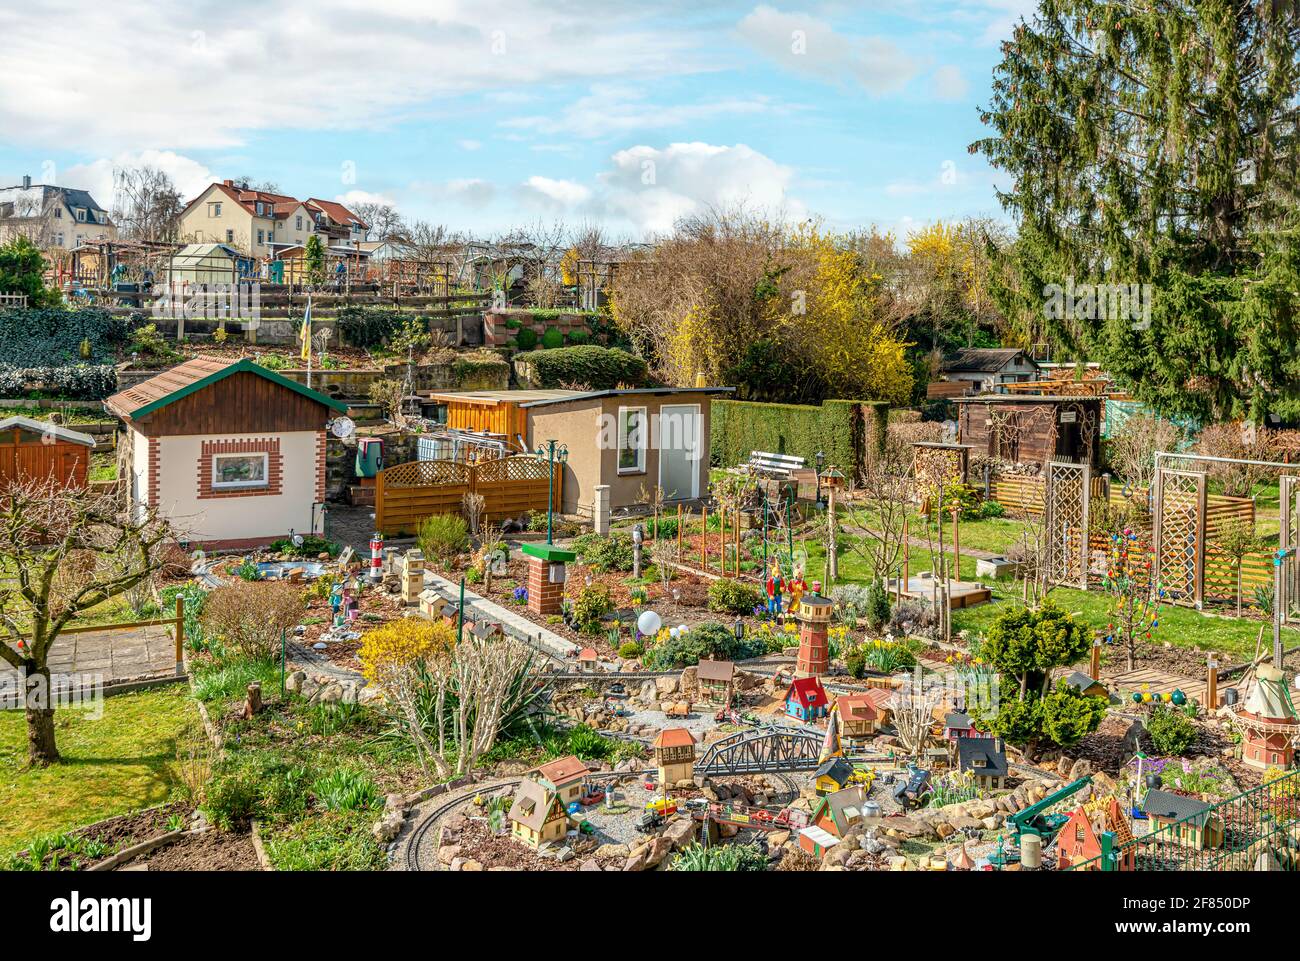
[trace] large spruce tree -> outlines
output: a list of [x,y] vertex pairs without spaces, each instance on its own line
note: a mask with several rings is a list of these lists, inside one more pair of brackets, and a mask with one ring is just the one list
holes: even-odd
[[[1007,248],[997,294],[1003,309],[1037,340],[1046,339],[1078,357],[1099,361],[1157,409],[1209,419],[1243,415],[1257,420],[1270,411],[1300,413],[1300,240],[1297,215],[1300,16],[1294,0],[1042,0],[1037,13],[1017,27],[995,72],[992,101],[981,116],[995,134],[970,146],[1014,177],[1014,186],[999,197],[1018,225],[1018,239]],[[1103,308],[1085,298],[1071,310],[1049,309],[1049,285],[1075,286],[1150,284],[1149,317]]]

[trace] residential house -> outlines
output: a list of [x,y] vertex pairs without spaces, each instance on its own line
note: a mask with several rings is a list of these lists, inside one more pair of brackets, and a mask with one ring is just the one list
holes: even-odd
[[589,772],[587,764],[575,756],[570,755],[541,765],[537,768],[538,782],[555,793],[566,808],[571,804],[580,802],[583,784]]
[[[940,375],[945,385],[954,385],[953,389],[966,394],[995,393],[1001,385],[1028,382],[1039,378],[1040,367],[1025,351],[1015,348],[964,348],[944,359],[940,367]],[[931,392],[938,396],[952,396],[952,390],[945,391],[941,388]]]
[[682,727],[675,727],[662,729],[653,741],[652,747],[657,767],[660,784],[667,788],[684,781],[692,781],[695,756],[696,739],[689,729]]
[[852,739],[864,739],[879,732],[881,713],[874,704],[871,696],[866,692],[836,696],[835,705],[841,721],[843,736]]
[[303,204],[312,215],[317,231],[325,235],[330,245],[356,245],[366,240],[369,224],[340,203],[309,197]]
[[22,235],[44,250],[71,250],[85,243],[117,240],[118,232],[107,211],[85,190],[50,185],[32,184],[30,176],[24,176],[20,185],[0,189],[0,244]]
[[514,800],[507,816],[510,823],[512,835],[534,849],[547,842],[559,842],[566,834],[567,818],[565,807],[553,790],[533,780],[524,779],[516,789]]
[[1150,819],[1153,833],[1160,830],[1160,839],[1198,850],[1214,849],[1222,845],[1224,841],[1224,822],[1208,802],[1158,789],[1150,789],[1140,805],[1140,811]]
[[698,662],[697,671],[697,682],[704,699],[710,703],[720,705],[725,708],[729,708],[732,700],[735,669],[734,662],[706,659]]
[[958,768],[963,773],[971,773],[979,787],[985,789],[999,789],[1004,787],[1009,770],[1004,744],[1001,738],[974,737],[962,737],[957,740]]
[[279,375],[247,358],[233,361],[198,356],[107,398],[104,406],[126,424],[119,450],[125,464],[130,503],[153,507],[193,544],[229,549],[262,546],[293,531],[305,535],[322,533],[326,484],[326,424],[333,417],[347,413],[347,405]]
[[1101,870],[1102,834],[1113,834],[1112,849],[1120,858],[1116,866],[1118,870],[1135,870],[1136,847],[1130,843],[1133,837],[1129,824],[1117,800],[1112,796],[1101,810],[1091,813],[1081,806],[1073,812],[1057,836],[1058,869]]
[[785,697],[785,713],[789,716],[805,722],[812,722],[826,716],[829,708],[829,699],[818,677],[808,677],[794,679],[788,687]]
[[[311,236],[319,232],[328,247],[334,243],[332,235],[322,226],[320,201],[304,202],[287,195],[254,189],[230,180],[212,184],[186,206],[180,217],[180,237],[189,242],[227,244],[257,258],[267,257],[281,250],[304,246]],[[335,211],[331,216],[357,219],[341,205],[330,202]]]

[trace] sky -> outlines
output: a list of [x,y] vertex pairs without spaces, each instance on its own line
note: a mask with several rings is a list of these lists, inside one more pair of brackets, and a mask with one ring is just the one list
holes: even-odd
[[940,219],[1002,215],[994,190],[1009,182],[966,148],[988,132],[979,119],[1003,41],[1033,0],[868,0],[864,2],[712,3],[695,0],[277,0],[199,0],[166,8],[138,0],[43,0],[39,17],[13,3],[0,11],[0,186],[32,181],[87,189],[111,209],[113,168],[147,164],[167,170],[188,201],[215,179],[249,177],[299,197],[390,202],[405,216],[485,237],[542,220],[599,225],[611,239],[647,240],[667,232],[677,218],[713,206],[743,205],[792,219],[816,217],[835,230],[876,226],[900,236]]

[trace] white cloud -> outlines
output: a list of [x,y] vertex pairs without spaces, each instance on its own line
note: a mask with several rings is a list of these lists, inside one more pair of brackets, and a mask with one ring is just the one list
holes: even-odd
[[396,206],[395,201],[383,194],[363,190],[356,189],[334,196],[335,201],[349,207],[367,203]]
[[188,202],[218,178],[203,163],[172,151],[144,150],[135,152],[125,152],[110,158],[101,158],[89,163],[70,166],[61,172],[58,178],[61,185],[88,190],[99,203],[112,208],[114,194],[114,169],[148,166],[160,169],[171,177],[183,199]]
[[711,208],[741,205],[771,212],[773,216],[803,217],[805,206],[788,195],[795,171],[741,143],[732,146],[693,142],[657,147],[640,145],[616,152],[591,185],[533,175],[516,192],[523,202],[561,219],[590,219],[604,224],[610,229],[641,238],[670,230],[679,218]]
[[960,69],[954,65],[943,65],[936,69],[931,77],[931,86],[934,96],[940,100],[951,101],[960,101],[966,97],[970,88]]
[[[228,0],[218,11],[205,4],[170,9],[164,16],[147,0],[123,0],[110,4],[63,0],[34,17],[26,7],[0,7],[5,67],[0,82],[0,140],[20,137],[25,145],[88,145],[106,153],[149,146],[224,148],[241,144],[250,130],[376,129],[415,116],[436,115],[438,105],[470,94],[632,76],[651,82],[656,78],[704,69],[687,32],[642,26],[634,10],[593,17],[578,5],[553,5],[540,0],[485,0],[473,3],[387,0],[377,7],[359,0],[286,0],[270,5],[250,0]],[[64,56],[57,37],[85,38],[85,55]]]
[[458,146],[462,149],[468,151],[476,151],[482,147],[481,141],[473,139],[462,139],[457,141]]
[[830,24],[808,13],[785,13],[763,4],[757,7],[739,22],[737,29],[743,39],[762,54],[789,70],[838,84],[850,78],[872,94],[894,93],[903,89],[919,70],[919,61],[907,53],[891,40],[875,36],[851,36],[838,33]]
[[560,112],[516,117],[502,121],[502,127],[554,135],[559,134],[590,139],[609,137],[637,131],[659,130],[710,121],[725,115],[753,115],[779,110],[767,96],[726,97],[685,104],[668,104],[650,101],[648,87],[623,84],[594,84],[588,93],[570,104]]

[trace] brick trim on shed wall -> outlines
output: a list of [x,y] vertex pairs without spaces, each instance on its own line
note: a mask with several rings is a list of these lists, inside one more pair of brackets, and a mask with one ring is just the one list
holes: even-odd
[[146,493],[147,503],[150,508],[157,508],[159,504],[160,476],[160,439],[156,437],[147,437],[148,446],[147,459]]
[[[283,460],[278,436],[246,440],[223,440],[203,441],[197,471],[197,490],[199,500],[257,496],[272,496],[282,494],[283,470]],[[245,488],[213,489],[213,457],[222,454],[267,454],[267,485]],[[154,438],[150,438],[151,444],[151,463]]]
[[327,480],[327,436],[325,431],[317,431],[316,436],[316,472],[315,499],[317,503],[323,504],[326,500]]

